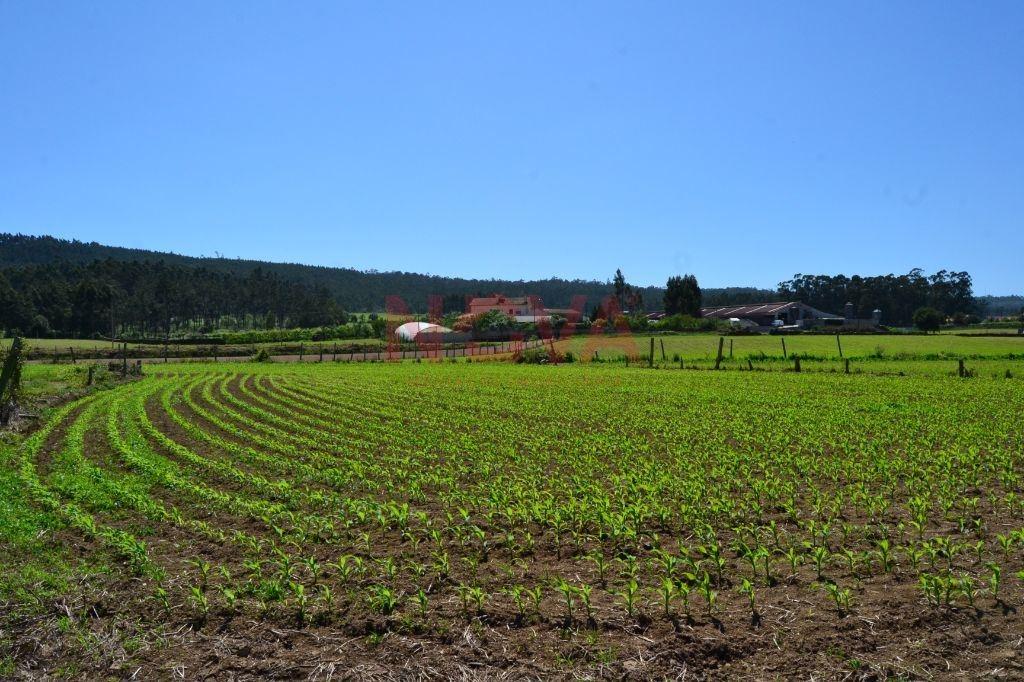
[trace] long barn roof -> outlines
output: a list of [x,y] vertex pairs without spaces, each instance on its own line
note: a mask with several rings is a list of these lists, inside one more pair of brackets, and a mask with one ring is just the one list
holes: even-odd
[[794,306],[815,312],[823,317],[831,317],[832,315],[813,308],[798,301],[758,303],[701,308],[701,317],[732,318],[742,318],[754,316],[772,316]]

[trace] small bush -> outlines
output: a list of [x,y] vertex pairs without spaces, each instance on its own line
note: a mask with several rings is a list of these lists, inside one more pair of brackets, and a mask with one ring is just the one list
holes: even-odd
[[536,348],[523,351],[517,351],[513,356],[513,361],[517,364],[544,364],[564,362],[566,361],[564,356],[545,348]]

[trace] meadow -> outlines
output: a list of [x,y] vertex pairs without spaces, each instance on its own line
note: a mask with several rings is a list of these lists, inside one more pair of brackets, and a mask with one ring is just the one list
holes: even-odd
[[[761,359],[783,359],[783,341],[786,356],[828,360],[847,358],[855,360],[929,360],[966,358],[971,359],[1024,359],[1024,336],[1010,335],[894,334],[890,335],[862,334],[841,335],[837,344],[836,336],[823,334],[773,335],[754,334],[725,337],[724,354],[728,360],[732,347],[732,359],[745,362],[746,358]],[[672,334],[659,336],[637,335],[618,337],[583,335],[560,342],[558,348],[562,351],[569,350],[584,358],[591,358],[595,350],[604,358],[619,357],[626,353],[648,355],[650,337],[655,339],[655,357],[660,360],[662,344],[668,356],[677,355],[689,360],[715,360],[718,350],[718,335],[704,334]]]
[[[361,352],[366,349],[372,352],[386,345],[379,337],[318,342],[312,341],[298,342],[265,342],[245,344],[224,344],[176,343],[172,341],[168,344],[127,343],[128,358],[165,358],[199,358],[212,360],[218,357],[249,357],[262,350],[275,355],[316,354],[322,346],[327,354],[336,348],[338,352]],[[43,362],[72,363],[73,355],[75,360],[90,359],[119,359],[123,357],[122,344],[96,339],[38,339],[24,339],[27,357],[30,361]],[[0,350],[9,347],[13,339],[0,337]]]
[[[1024,382],[1014,340],[958,339],[1007,371],[950,377],[948,361],[889,361],[943,368],[935,371],[846,374],[840,371],[681,371],[670,361],[653,368],[598,363],[533,366],[477,362],[153,365],[140,380],[88,392],[42,411],[39,427],[0,446],[0,547],[8,557],[0,585],[0,671],[10,675],[129,676],[141,668],[150,677],[328,677],[332,674],[455,676],[691,676],[718,679],[816,674],[819,678],[968,676],[1024,670],[1019,643],[1024,602]],[[851,338],[850,352],[870,353],[878,342],[932,353],[932,337]],[[711,338],[666,337],[667,353],[701,351]],[[743,353],[762,352],[778,338],[742,338]],[[795,339],[824,355],[830,337]],[[35,365],[29,379],[42,383],[46,373],[74,369]]]

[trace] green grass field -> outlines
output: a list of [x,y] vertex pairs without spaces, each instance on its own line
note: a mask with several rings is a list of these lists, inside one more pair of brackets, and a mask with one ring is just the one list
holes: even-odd
[[[327,353],[336,346],[341,349],[357,347],[361,350],[381,348],[385,345],[384,340],[373,338],[331,341],[281,342],[270,342],[250,344],[180,344],[170,343],[166,348],[170,357],[200,357],[209,358],[216,354],[222,357],[245,357],[264,349],[270,354],[285,355],[304,353],[317,353],[322,346]],[[36,361],[56,361],[70,363],[73,351],[77,359],[87,359],[121,358],[121,345],[112,346],[109,342],[87,339],[24,339],[29,359]],[[127,343],[130,358],[159,358],[164,356],[165,345]],[[9,347],[13,339],[0,339],[0,348]]]
[[[839,338],[844,357],[855,359],[939,359],[943,358],[1000,359],[1024,357],[1024,336],[961,336],[935,334],[931,335],[844,335]],[[559,343],[559,350],[570,350],[585,359],[592,356],[595,349],[602,356],[612,357],[627,352],[647,355],[650,338],[655,338],[656,356],[660,358],[662,340],[668,357],[677,354],[688,359],[714,359],[717,353],[719,335],[699,334],[654,336],[637,334],[631,337],[582,336]],[[783,358],[782,343],[785,338],[786,351],[789,356],[797,354],[819,358],[839,358],[836,336],[807,334],[790,336],[757,335],[725,337],[724,353],[728,357],[731,344],[734,359],[765,356]]]
[[[443,676],[459,674],[456,662],[479,659],[481,672],[546,676],[693,676],[732,679],[770,669],[783,676],[804,670],[830,679],[852,675],[927,677],[955,668],[971,678],[1012,659],[1024,623],[1024,411],[1022,380],[980,372],[973,378],[949,377],[944,371],[898,375],[649,369],[616,364],[525,366],[505,363],[170,364],[149,367],[147,377],[85,392],[79,368],[36,366],[25,377],[36,387],[61,387],[83,397],[44,408],[39,428],[0,444],[0,665],[10,674],[36,672],[90,678],[145,671],[147,677],[174,677],[183,668],[220,675],[304,677],[330,662],[350,668],[413,657]],[[250,652],[275,662],[274,672],[232,652],[211,669],[206,642],[215,637],[225,651]],[[49,652],[40,659],[28,642],[47,637]]]

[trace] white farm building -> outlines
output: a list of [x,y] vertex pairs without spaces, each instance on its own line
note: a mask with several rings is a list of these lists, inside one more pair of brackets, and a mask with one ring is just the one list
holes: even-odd
[[437,324],[422,322],[407,322],[396,328],[395,333],[396,338],[400,341],[413,341],[420,334],[424,332],[431,334],[439,334],[450,333],[452,330]]

